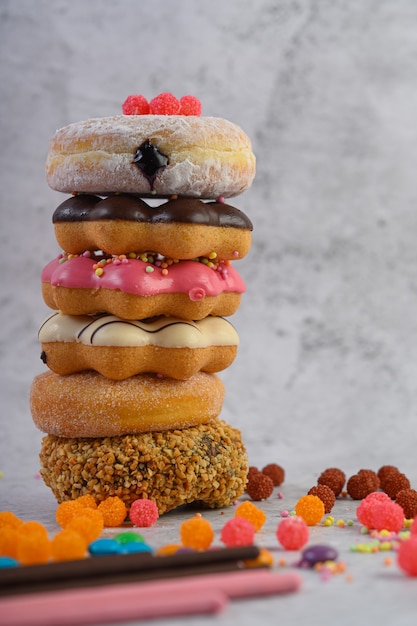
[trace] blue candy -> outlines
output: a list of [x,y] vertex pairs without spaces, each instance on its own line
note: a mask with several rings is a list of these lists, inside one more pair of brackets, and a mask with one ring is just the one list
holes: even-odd
[[89,544],[88,549],[89,553],[93,556],[102,556],[107,555],[122,554],[122,545],[117,541],[111,538],[102,538],[96,540]]
[[19,562],[15,559],[11,557],[5,556],[0,556],[0,569],[6,568],[15,567],[19,566]]

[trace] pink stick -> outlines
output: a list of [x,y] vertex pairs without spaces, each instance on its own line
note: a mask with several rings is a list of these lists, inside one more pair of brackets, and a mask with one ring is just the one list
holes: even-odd
[[8,626],[79,626],[127,620],[135,620],[203,613],[217,612],[225,606],[227,598],[240,598],[284,593],[298,590],[301,584],[301,578],[296,574],[274,574],[267,570],[245,570],[241,572],[197,576],[195,579],[186,577],[176,580],[119,584],[77,589],[21,595],[0,599],[0,615],[5,618]]

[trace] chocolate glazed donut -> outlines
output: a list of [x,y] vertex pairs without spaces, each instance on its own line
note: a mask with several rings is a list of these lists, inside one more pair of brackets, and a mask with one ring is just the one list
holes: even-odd
[[252,223],[242,211],[225,203],[215,202],[204,202],[198,199],[180,198],[171,200],[157,207],[152,207],[135,195],[122,194],[110,196],[104,199],[94,195],[77,195],[67,199],[54,211],[53,220],[57,240],[64,251],[73,254],[80,254],[87,250],[103,250],[110,254],[121,254],[133,251],[137,252],[150,251],[157,252],[171,258],[188,259],[212,255],[214,250],[217,259],[231,260],[243,258],[249,250],[251,243]]

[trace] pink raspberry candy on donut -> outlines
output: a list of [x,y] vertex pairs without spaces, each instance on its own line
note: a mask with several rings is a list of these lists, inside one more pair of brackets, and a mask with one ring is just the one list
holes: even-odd
[[149,114],[150,110],[148,101],[143,95],[135,94],[127,97],[122,106],[122,113],[125,115],[145,115]]
[[179,114],[180,110],[180,104],[177,98],[173,94],[166,92],[164,92],[155,97],[150,101],[149,105],[150,109],[150,113],[156,115],[175,115]]
[[180,115],[191,116],[200,116],[202,111],[202,106],[200,100],[194,96],[190,95],[185,95],[180,100]]

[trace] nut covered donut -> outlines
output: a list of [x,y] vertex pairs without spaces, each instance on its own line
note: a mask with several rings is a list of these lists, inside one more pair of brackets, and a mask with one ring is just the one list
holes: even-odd
[[120,192],[138,194],[143,197],[168,197],[175,193],[182,196],[207,198],[230,197],[242,193],[250,186],[255,174],[255,160],[249,138],[239,126],[221,118],[163,114],[165,115],[124,115],[91,119],[71,124],[57,131],[51,140],[46,163],[46,178],[51,188],[63,192],[71,193],[75,191],[103,195]]
[[111,380],[93,372],[85,372],[61,376],[49,371],[35,377],[31,385],[30,404],[33,421],[38,428],[47,433],[62,437],[106,437],[183,428],[209,422],[220,414],[224,398],[224,387],[222,382],[216,375],[199,372],[187,380],[177,380],[170,378],[160,378],[152,374],[143,374],[120,381]]
[[54,211],[53,218],[56,238],[62,249],[71,254],[80,254],[88,250],[102,250],[110,254],[118,255],[133,252],[140,253],[152,251],[174,259],[191,259],[202,257],[230,260],[243,258],[250,249],[252,224],[243,212],[222,202],[203,202],[197,199],[183,198],[171,200],[157,207],[150,207],[141,199],[136,196],[127,194],[110,196],[104,199],[97,196],[80,194],[67,199]]
[[230,366],[236,356],[239,337],[232,324],[223,318],[210,316],[198,322],[163,316],[159,318],[148,320],[130,321],[107,315],[97,316],[70,316],[55,312],[45,320],[39,331],[39,340],[42,346],[42,359],[47,366],[57,374],[64,375],[86,370],[94,370],[111,379],[120,380],[142,373],[157,373],[176,379],[187,379],[199,371],[211,373],[220,371]]
[[149,498],[156,502],[160,515],[187,503],[200,502],[211,508],[221,508],[229,505],[244,492],[248,467],[247,456],[239,431],[218,418],[207,424],[182,429],[123,436],[90,439],[86,438],[66,438],[49,435],[43,438],[40,456],[41,466],[40,472],[46,485],[50,487],[59,502],[91,493],[98,503],[110,496],[118,496],[129,506],[137,498]]

